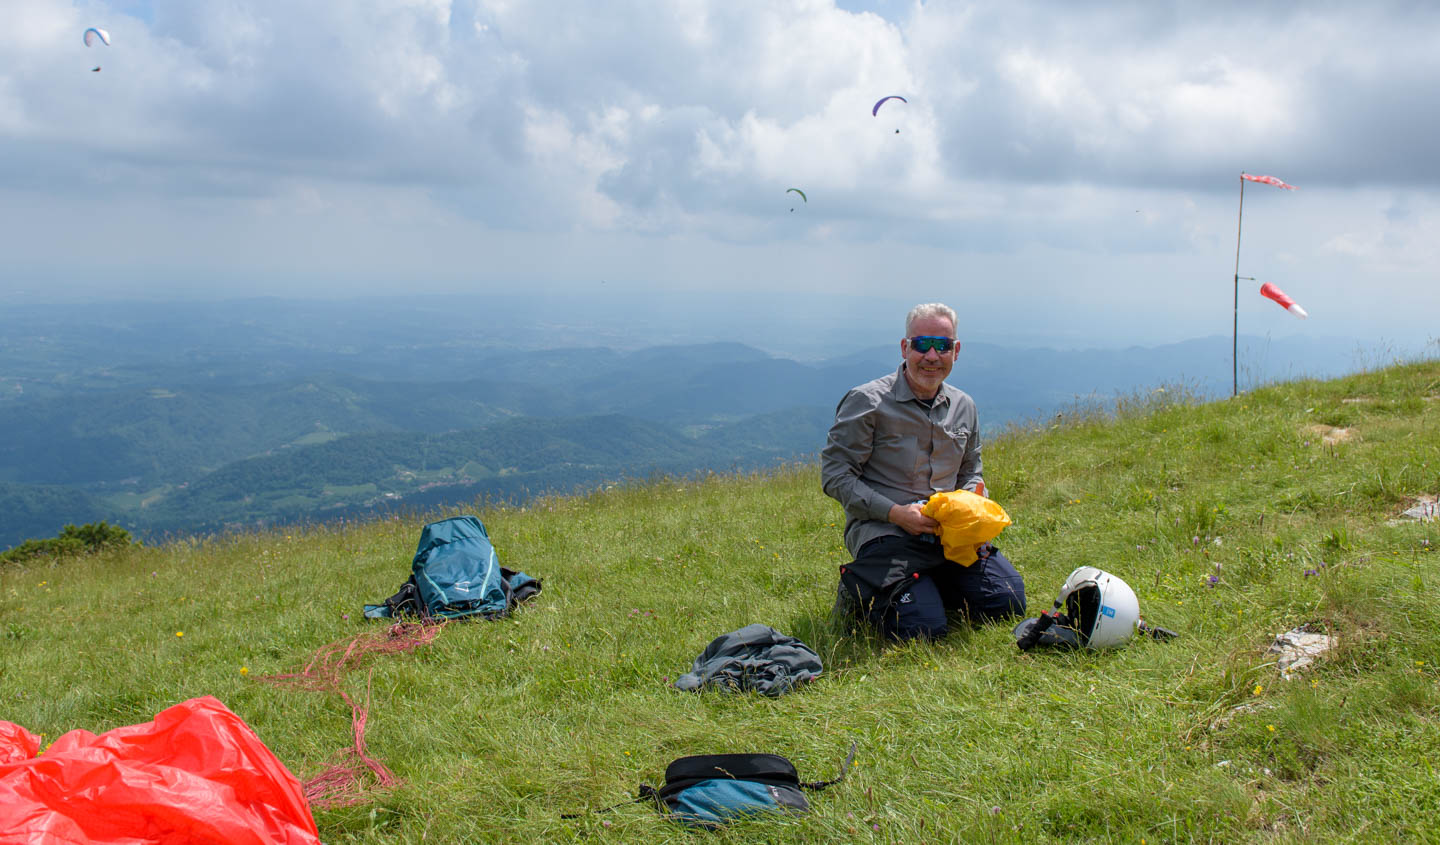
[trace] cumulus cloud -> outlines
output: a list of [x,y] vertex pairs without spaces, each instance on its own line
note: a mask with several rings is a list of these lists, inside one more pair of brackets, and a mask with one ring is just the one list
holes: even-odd
[[[1429,241],[1440,162],[1430,151],[1440,67],[1440,9],[1413,3],[1002,3],[799,0],[679,0],[673,3],[487,0],[98,0],[81,4],[11,0],[0,36],[0,199],[11,207],[10,272],[56,272],[47,227],[80,216],[85,235],[183,273],[187,251],[225,250],[244,268],[338,276],[408,265],[419,276],[457,278],[473,272],[475,243],[504,251],[507,231],[544,253],[549,277],[611,265],[604,244],[682,243],[717,262],[702,275],[752,277],[791,254],[844,256],[828,267],[837,286],[866,290],[872,246],[916,248],[922,276],[971,267],[997,273],[1006,261],[1033,292],[1059,288],[1025,252],[1084,257],[1086,279],[1154,272],[1151,256],[1176,256],[1175,280],[1227,275],[1238,171],[1271,172],[1303,188],[1283,201],[1257,192],[1249,261],[1281,263],[1282,252],[1315,273],[1330,273],[1321,255],[1417,271],[1435,258]],[[86,25],[105,25],[115,42],[98,57],[79,38]],[[872,117],[870,106],[887,93],[907,97]],[[492,261],[513,276],[525,274],[524,261]],[[255,239],[242,250],[225,241],[238,230]],[[795,185],[812,200],[792,213]],[[364,248],[327,249],[350,239]]]

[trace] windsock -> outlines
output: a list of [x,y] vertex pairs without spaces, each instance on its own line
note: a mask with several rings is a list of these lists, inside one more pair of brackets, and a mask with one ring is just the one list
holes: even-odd
[[1261,295],[1274,301],[1301,319],[1307,318],[1308,314],[1302,307],[1275,285],[1271,283],[1264,283],[1259,290]]

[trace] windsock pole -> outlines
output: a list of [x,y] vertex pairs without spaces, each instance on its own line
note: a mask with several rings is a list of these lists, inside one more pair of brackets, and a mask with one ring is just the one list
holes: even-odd
[[1237,216],[1237,244],[1234,277],[1234,297],[1232,317],[1232,398],[1238,395],[1238,284],[1239,278],[1238,271],[1240,255],[1241,235],[1243,224],[1243,199],[1245,178],[1242,170],[1240,181],[1240,189],[1239,212]]

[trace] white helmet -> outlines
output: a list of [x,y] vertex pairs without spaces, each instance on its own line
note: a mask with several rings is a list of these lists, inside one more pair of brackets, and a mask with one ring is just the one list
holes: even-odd
[[1097,650],[1122,646],[1133,636],[1141,622],[1137,598],[1133,590],[1119,577],[1092,566],[1084,566],[1073,571],[1062,586],[1056,604],[1065,603],[1065,612],[1078,635],[1079,642],[1084,647]]

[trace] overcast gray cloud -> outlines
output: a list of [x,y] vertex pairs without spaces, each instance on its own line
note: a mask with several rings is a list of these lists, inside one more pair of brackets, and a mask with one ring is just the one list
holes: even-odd
[[[1302,190],[1248,185],[1241,273],[1282,285],[1313,313],[1304,330],[1424,338],[1440,307],[1435,276],[1438,163],[1431,151],[1440,78],[1440,12],[1428,4],[993,3],[790,0],[581,3],[504,0],[115,0],[109,3],[3,0],[0,36],[0,302],[85,296],[378,293],[593,286],[599,277],[628,290],[798,291],[953,299],[993,322],[1053,326],[1151,340],[1228,330],[1239,171],[1274,173]],[[1251,292],[1241,330],[1295,332],[1280,308],[1264,309]],[[79,34],[91,24],[109,29],[113,45],[86,49]],[[871,105],[887,93],[907,97],[871,117]]]

